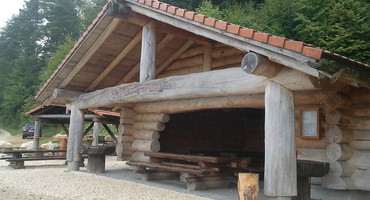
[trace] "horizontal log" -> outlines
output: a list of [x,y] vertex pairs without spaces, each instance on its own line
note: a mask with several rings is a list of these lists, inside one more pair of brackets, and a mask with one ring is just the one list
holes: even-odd
[[158,131],[163,131],[165,129],[165,125],[164,123],[156,122],[138,122],[136,123],[135,123],[134,127],[139,130]]
[[330,110],[326,113],[325,114],[325,122],[328,124],[334,124],[332,125],[341,124],[349,124],[352,118],[352,116],[347,112],[343,110]]
[[333,161],[335,162],[330,162],[329,169],[329,173],[333,174],[333,176],[340,177],[351,177],[354,172],[355,168],[354,168],[347,163],[348,162],[342,161]]
[[135,122],[135,120],[131,118],[121,117],[120,118],[120,124],[127,125],[133,125]]
[[328,142],[333,143],[347,144],[351,143],[353,136],[352,131],[347,128],[348,127],[334,125],[331,125],[327,126],[325,131],[325,135],[328,141]]
[[121,143],[130,142],[134,141],[134,138],[131,136],[122,136],[122,138]]
[[369,103],[370,101],[370,90],[368,89],[363,88],[355,90],[349,94],[350,97],[353,104],[358,104]]
[[202,65],[203,63],[203,55],[197,55],[197,56],[181,59],[179,59],[175,61],[167,67],[164,71],[171,70],[179,68],[189,67],[193,66]]
[[122,125],[122,124],[118,126],[118,131],[120,135],[130,136],[134,135],[133,134],[136,130],[134,126],[132,125]]
[[164,71],[158,74],[157,77],[158,78],[164,78],[172,76],[178,76],[190,74],[195,73],[203,72],[203,66],[201,65],[197,65],[188,67],[174,69],[172,70]]
[[347,162],[348,164],[356,169],[369,170],[370,170],[370,151],[366,151],[362,150],[363,151],[356,150],[358,151],[354,151],[352,156]]
[[315,149],[303,148],[299,148],[297,149],[298,153],[297,159],[300,160],[316,161],[319,162],[330,162],[326,155],[326,150],[324,149]]
[[266,57],[252,52],[248,52],[244,57],[241,64],[242,69],[247,73],[248,73],[261,76],[269,77],[269,78],[273,77],[281,70],[283,66],[279,64],[275,63],[271,61]]
[[[245,52],[243,52],[235,48],[229,46],[225,46],[225,47],[218,48],[214,48],[211,53],[212,58],[218,59],[221,58],[228,57],[236,55],[245,54]],[[241,62],[241,60],[238,61]]]
[[149,156],[145,156],[144,153],[145,152],[139,152],[137,151],[133,153],[130,158],[129,161],[140,162],[147,162],[147,163],[151,162],[151,160]]
[[167,114],[138,114],[135,118],[136,121],[141,122],[160,122],[165,123],[169,121],[170,120],[170,116]]
[[331,189],[344,190],[356,189],[356,187],[351,177],[341,177],[335,176],[330,173],[329,173],[322,178],[322,187]]
[[218,59],[214,59],[211,65],[211,68],[215,69],[216,68],[224,67],[225,66],[234,65],[240,67],[241,60],[242,60],[244,56],[244,52],[243,54],[236,55],[228,57]]
[[138,130],[137,130],[133,133],[133,137],[136,139],[140,139],[153,140],[158,140],[160,137],[160,133],[157,131]]
[[69,90],[57,88],[55,89],[54,90],[52,96],[53,99],[63,100],[67,102],[72,102],[77,99],[79,95],[83,94],[82,92]]
[[345,96],[337,93],[336,92],[332,92],[327,95],[325,100],[324,103],[325,107],[327,110],[344,109],[348,109],[352,104],[351,100]]
[[120,117],[123,118],[129,118],[133,119],[136,115],[136,113],[131,109],[125,108],[121,108]]
[[160,144],[158,140],[134,140],[131,145],[133,150],[137,151],[148,152],[159,152],[160,148]]
[[135,106],[134,110],[139,113],[177,113],[187,111],[195,111],[204,109],[229,108],[264,108],[264,94],[257,94],[255,95],[247,95],[239,96],[223,97],[207,98],[203,98],[188,100],[168,101],[148,103],[140,103]]
[[370,171],[368,170],[355,170],[355,171],[351,177],[354,183],[356,189],[361,190],[370,191]]
[[366,104],[361,104],[355,105],[350,108],[351,113],[353,116],[362,117],[369,117],[370,115],[370,104],[368,103]]
[[312,140],[304,139],[297,137],[296,138],[296,147],[299,148],[303,148],[320,149],[326,149],[329,144],[329,143],[325,137],[323,137],[318,140]]
[[341,161],[350,159],[353,153],[353,150],[348,145],[344,144],[340,144],[332,143],[333,144],[329,144],[326,150],[326,154],[327,158],[331,161]]
[[356,117],[352,119],[349,126],[351,129],[358,130],[370,130],[370,117]]
[[199,46],[195,46],[191,47],[178,57],[179,58],[181,59],[191,57],[198,55],[203,54],[204,50],[204,46],[202,45],[197,45]]
[[[162,101],[171,100],[190,99],[206,97],[227,96],[264,93],[264,88],[268,81],[266,77],[257,76],[245,73],[239,68],[227,68],[229,69],[217,70],[180,76],[169,77],[162,79],[151,80],[141,84],[135,83],[125,84],[96,91],[81,95],[73,104],[80,109],[114,106],[120,104],[134,102],[138,103],[143,102]],[[287,69],[282,69],[278,75],[271,79],[275,82],[282,85],[288,89],[293,90],[313,90],[317,89],[316,87],[304,73],[298,71]]]
[[370,141],[369,141],[353,140],[350,144],[350,145],[353,149],[360,150],[370,150]]
[[368,131],[353,131],[353,139],[356,140],[370,140],[370,130],[366,130]]

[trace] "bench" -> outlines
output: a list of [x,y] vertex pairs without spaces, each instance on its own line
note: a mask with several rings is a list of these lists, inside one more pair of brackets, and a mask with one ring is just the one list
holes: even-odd
[[[9,155],[11,155],[11,157],[6,157],[1,159],[5,159],[8,162],[10,162],[9,166],[10,166],[15,169],[21,169],[25,168],[24,162],[27,161],[49,160],[64,160],[66,159],[65,155],[51,156],[40,156],[40,154],[49,153],[65,153],[66,151],[67,150],[53,149],[49,150],[45,149],[42,149],[38,150],[13,150],[3,151],[2,153]],[[24,154],[35,154],[37,155],[26,157],[28,156],[24,156]]]

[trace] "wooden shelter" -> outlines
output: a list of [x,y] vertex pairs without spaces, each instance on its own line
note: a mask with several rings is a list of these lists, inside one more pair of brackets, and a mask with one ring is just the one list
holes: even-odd
[[[221,185],[225,182],[213,177],[222,177],[222,170],[229,167],[243,172],[243,160],[256,171],[261,168],[264,173],[264,194],[274,197],[289,197],[297,195],[296,155],[299,159],[330,163],[330,171],[322,180],[322,186],[328,188],[370,190],[370,85],[370,66],[304,43],[242,27],[153,0],[118,0],[108,3],[36,96],[36,100],[43,105],[68,105],[71,109],[69,146],[67,156],[70,170],[79,170],[81,138],[85,111],[94,107],[121,111],[118,142],[115,150],[119,158],[127,160],[140,171],[151,169],[181,172],[184,181],[211,180]],[[204,154],[213,158],[197,157]],[[173,162],[174,158],[182,160],[181,162]],[[189,161],[200,165],[189,165]]]

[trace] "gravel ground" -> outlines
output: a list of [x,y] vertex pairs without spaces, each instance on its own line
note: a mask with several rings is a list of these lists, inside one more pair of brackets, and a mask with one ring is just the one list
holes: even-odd
[[[180,200],[191,199],[198,200],[210,199],[197,196],[164,189],[128,181],[82,172],[87,169],[82,167],[81,172],[68,172],[63,161],[38,161],[26,162],[26,169],[15,170],[7,166],[9,163],[2,160],[0,162],[0,199],[9,200],[15,199],[26,200],[36,200],[40,199],[45,200],[79,199],[83,200],[124,199],[134,200],[137,199],[173,199]],[[116,161],[112,158],[107,158],[106,170],[113,170],[127,166],[121,161]]]

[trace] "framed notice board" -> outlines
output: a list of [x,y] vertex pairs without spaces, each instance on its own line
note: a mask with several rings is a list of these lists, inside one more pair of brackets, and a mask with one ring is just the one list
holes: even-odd
[[320,139],[321,135],[320,134],[320,109],[315,107],[313,108],[301,108],[299,109],[298,126],[299,130],[298,131],[298,135],[300,138],[309,139]]

